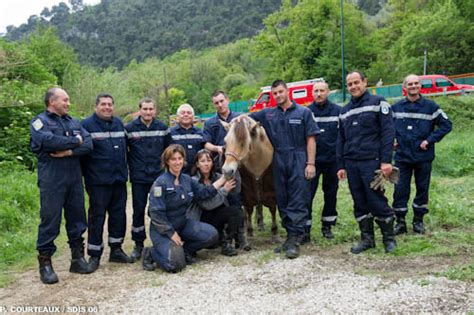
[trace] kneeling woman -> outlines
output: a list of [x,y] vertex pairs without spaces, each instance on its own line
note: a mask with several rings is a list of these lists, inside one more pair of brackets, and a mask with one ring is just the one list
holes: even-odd
[[199,200],[210,198],[216,195],[219,188],[223,186],[226,181],[223,177],[210,186],[204,186],[191,179],[188,175],[181,173],[185,159],[185,152],[183,147],[179,145],[171,145],[166,148],[161,157],[162,164],[166,171],[156,179],[150,191],[149,206],[148,214],[151,218],[150,229],[150,236],[153,246],[144,250],[143,266],[145,270],[154,270],[155,263],[168,272],[178,272],[185,268],[186,264],[193,262],[193,257],[198,250],[212,246],[218,242],[218,233],[212,225],[186,218],[186,211],[194,199]]
[[[237,237],[239,225],[243,219],[241,208],[234,200],[236,199],[240,200],[240,176],[238,172],[235,178],[225,183],[216,196],[210,199],[195,201],[195,207],[190,208],[191,212],[188,211],[188,217],[210,224],[216,228],[218,232],[222,247],[222,255],[231,256],[237,255],[237,251],[231,243]],[[212,157],[210,151],[203,149],[198,152],[195,158],[195,164],[192,171],[194,179],[209,187],[221,179],[221,175],[215,171]]]

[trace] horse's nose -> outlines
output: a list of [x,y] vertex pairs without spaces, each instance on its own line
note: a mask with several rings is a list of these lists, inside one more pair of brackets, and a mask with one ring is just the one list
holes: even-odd
[[226,179],[230,179],[234,177],[235,173],[235,169],[231,167],[224,165],[222,169],[224,175]]

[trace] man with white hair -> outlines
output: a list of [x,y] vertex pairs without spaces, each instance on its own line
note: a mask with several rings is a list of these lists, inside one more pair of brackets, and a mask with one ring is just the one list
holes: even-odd
[[171,130],[171,144],[179,144],[184,147],[186,154],[186,164],[183,170],[183,172],[190,175],[192,166],[194,162],[194,159],[198,151],[204,148],[204,141],[202,129],[194,126],[194,108],[189,104],[185,103],[180,106],[177,111],[177,123]]
[[435,157],[435,143],[441,141],[443,137],[451,131],[452,123],[440,107],[433,101],[423,97],[420,93],[420,80],[417,75],[411,74],[406,77],[403,84],[408,96],[392,106],[396,136],[395,164],[400,170],[400,182],[395,186],[393,207],[397,218],[397,222],[394,230],[397,235],[407,233],[405,217],[408,211],[408,203],[410,195],[410,184],[412,175],[414,175],[416,188],[416,194],[412,206],[414,211],[413,224],[413,231],[422,235],[425,231],[423,220],[423,216],[428,213],[429,190],[432,162]]

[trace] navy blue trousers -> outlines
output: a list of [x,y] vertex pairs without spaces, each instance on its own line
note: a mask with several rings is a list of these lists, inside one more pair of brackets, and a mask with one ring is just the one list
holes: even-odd
[[307,231],[311,231],[312,213],[313,209],[312,208],[313,200],[316,194],[320,178],[322,177],[322,187],[324,195],[324,203],[321,220],[323,226],[330,226],[336,224],[337,216],[336,204],[337,202],[338,180],[337,175],[337,167],[336,163],[317,163],[316,168],[316,174],[315,178],[311,180],[311,194],[309,206],[309,219],[307,223]]
[[198,250],[212,246],[218,242],[218,231],[211,225],[206,223],[188,219],[182,230],[176,231],[184,242],[184,246],[178,246],[167,236],[159,233],[156,227],[150,222],[150,236],[153,246],[151,253],[154,261],[158,263],[160,267],[166,271],[171,272],[179,271],[185,267],[185,261],[183,266],[184,251],[190,254],[195,254]]
[[283,227],[286,229],[288,235],[294,235],[298,236],[304,234],[309,210],[308,205],[310,197],[310,182],[306,180],[304,172],[306,167],[306,151],[300,150],[288,150],[286,151],[275,151],[273,161],[273,170],[276,194],[277,203]]
[[406,216],[408,209],[408,203],[410,196],[410,187],[412,175],[414,174],[416,190],[416,195],[413,201],[413,209],[415,215],[422,216],[428,212],[429,192],[432,164],[431,162],[408,163],[400,162],[395,162],[395,164],[400,170],[400,178],[399,182],[395,187],[393,198],[394,198],[393,206],[396,216],[404,218]]
[[54,242],[60,232],[62,213],[64,207],[64,215],[66,222],[66,229],[68,237],[68,243],[71,248],[82,245],[84,239],[82,236],[87,228],[84,204],[84,193],[82,179],[74,182],[58,185],[40,185],[40,217],[41,221],[38,228],[38,236],[36,246],[41,255],[51,256],[55,253],[56,249]]
[[132,182],[133,213],[132,232],[132,239],[136,242],[142,242],[146,239],[145,224],[144,220],[145,214],[145,209],[148,201],[148,197],[149,193],[152,183],[136,183]]
[[112,185],[95,185],[85,186],[89,197],[88,230],[88,244],[87,249],[90,256],[100,257],[102,255],[104,246],[103,241],[103,230],[107,211],[108,213],[108,243],[110,247],[119,246],[123,243],[126,231],[126,206],[127,194],[126,183],[115,183]]
[[381,218],[382,219],[393,216],[393,209],[388,205],[388,201],[383,192],[379,191],[375,191],[370,188],[370,182],[374,179],[375,171],[380,168],[380,162],[377,160],[346,160],[346,171],[350,190],[354,204],[354,214],[357,221],[361,220],[370,214],[375,217]]

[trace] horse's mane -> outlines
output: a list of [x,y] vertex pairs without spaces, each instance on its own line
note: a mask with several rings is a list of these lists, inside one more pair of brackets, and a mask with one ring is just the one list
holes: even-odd
[[246,123],[242,120],[244,119],[242,119],[234,121],[234,132],[235,140],[239,143],[244,143],[248,141],[248,136]]

